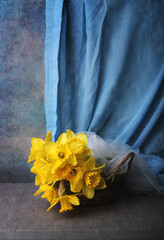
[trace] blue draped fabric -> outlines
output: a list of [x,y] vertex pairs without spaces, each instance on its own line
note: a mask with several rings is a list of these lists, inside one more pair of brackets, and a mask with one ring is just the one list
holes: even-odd
[[45,57],[46,85],[45,83],[45,102],[47,131],[51,130],[55,138],[68,129],[78,132],[88,130],[96,133],[105,139],[112,138],[127,143],[144,155],[143,156],[158,178],[164,191],[164,79],[164,2],[160,0],[139,0],[135,1],[123,0],[46,0],[46,34]]

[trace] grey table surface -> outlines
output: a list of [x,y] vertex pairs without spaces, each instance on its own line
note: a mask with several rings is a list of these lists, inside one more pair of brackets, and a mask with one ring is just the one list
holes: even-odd
[[34,192],[37,190],[33,183],[0,183],[0,239],[63,239],[71,240],[78,239],[157,239],[164,239],[164,198],[158,197],[150,197],[142,195],[132,195],[122,194],[114,201],[108,204],[95,207],[85,207],[77,208],[73,211],[63,214],[59,213],[59,206],[54,208],[49,212],[45,211],[49,207],[49,203],[39,197],[33,197]]

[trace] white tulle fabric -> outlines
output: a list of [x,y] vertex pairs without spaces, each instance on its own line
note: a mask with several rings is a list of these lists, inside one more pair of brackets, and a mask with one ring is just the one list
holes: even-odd
[[[156,177],[152,172],[151,170],[143,158],[127,144],[121,143],[111,139],[105,141],[100,137],[94,133],[92,132],[83,132],[87,135],[88,139],[88,147],[93,150],[93,155],[95,156],[97,164],[98,163],[105,164],[105,168],[104,168],[103,172],[105,175],[109,175],[110,173],[120,162],[128,153],[132,152],[136,153],[134,158],[130,169],[124,182],[124,186],[128,191],[137,193],[141,192],[148,193],[155,191],[160,192],[160,186]],[[128,160],[120,169],[117,173],[123,173],[127,171],[128,164]]]

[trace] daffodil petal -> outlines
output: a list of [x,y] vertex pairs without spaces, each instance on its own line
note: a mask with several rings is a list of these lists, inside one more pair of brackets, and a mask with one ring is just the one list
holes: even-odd
[[65,133],[62,133],[59,137],[56,143],[59,145],[62,145],[67,143],[67,138]]
[[43,145],[43,150],[44,150],[46,154],[50,154],[52,152],[53,153],[56,149],[56,143],[52,142],[48,142]]
[[55,191],[53,192],[55,192],[54,195],[54,196],[51,203],[53,204],[58,196],[57,190]]
[[30,154],[30,155],[28,159],[28,163],[29,163],[35,160],[37,155],[35,151],[34,153]]
[[43,184],[45,184],[47,179],[47,171],[46,171],[42,169],[38,171],[38,175],[40,179],[40,183]]
[[58,203],[60,199],[58,197],[54,202],[47,210],[48,211],[50,211],[53,207],[54,206]]
[[74,154],[76,154],[82,150],[82,145],[80,143],[73,141],[72,141],[68,143],[70,151]]
[[105,180],[101,177],[101,179],[97,187],[95,188],[98,189],[102,189],[106,188],[106,184]]
[[89,199],[92,199],[94,195],[95,190],[93,188],[89,188],[84,184],[83,183],[82,191],[85,197]]
[[93,170],[91,169],[95,168],[95,157],[92,156],[89,160],[86,161],[85,165],[85,169],[88,170]]
[[87,146],[88,142],[88,140],[86,134],[82,133],[78,133],[80,134],[77,134],[76,138],[77,138],[81,141],[83,145]]
[[54,185],[58,179],[56,177],[54,173],[53,175],[50,171],[47,175],[47,184],[51,184],[53,182]]
[[52,135],[51,131],[48,131],[45,139],[45,142],[52,142]]
[[63,166],[64,162],[62,161],[55,161],[54,165],[51,172],[52,174],[56,172],[55,171],[61,167],[65,167]]
[[76,192],[76,183],[75,182],[71,182],[70,184],[70,188],[71,192]]
[[76,137],[76,136],[72,131],[68,129],[66,133],[66,136],[68,141],[71,140],[71,139]]
[[41,185],[39,189],[34,195],[35,196],[39,194],[44,191],[45,191],[45,186]]
[[84,147],[83,151],[83,155],[84,154],[88,156],[91,156],[93,152],[90,148],[86,147]]
[[67,163],[70,165],[75,166],[77,163],[76,157],[74,155],[70,155],[68,159],[67,158]]
[[82,180],[81,179],[79,180],[75,183],[74,182],[70,182],[70,188],[72,192],[77,193],[75,192],[80,192],[82,188]]
[[40,158],[45,159],[45,153],[42,151],[38,152],[36,152],[36,160],[39,160]]
[[45,192],[41,197],[42,199],[46,198],[50,203],[53,203],[57,196],[57,190],[53,189],[54,188],[48,187],[50,188],[46,191]]
[[[40,185],[40,179],[38,175],[36,175],[35,179],[35,183],[36,187],[38,185]],[[39,193],[38,192],[38,194],[39,194]]]
[[34,166],[30,169],[30,172],[37,174],[37,168],[38,167]]
[[78,197],[74,196],[70,196],[72,195],[68,196],[68,201],[72,204],[76,206],[80,204]]
[[52,165],[43,158],[41,158],[37,161],[39,161],[45,165],[45,166],[50,167]]
[[105,166],[106,165],[101,165],[103,166],[100,166],[96,168],[91,169],[91,171],[101,173],[103,169]]
[[31,143],[33,147],[39,150],[40,149],[41,150],[43,146],[44,142],[42,139],[38,138],[31,138]]
[[36,192],[35,192],[33,196],[35,196],[39,195],[42,191],[40,189]]

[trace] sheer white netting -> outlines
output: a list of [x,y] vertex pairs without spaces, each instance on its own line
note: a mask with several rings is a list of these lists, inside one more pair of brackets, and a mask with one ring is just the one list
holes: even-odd
[[[105,169],[104,167],[103,173],[108,176],[115,167],[119,164],[121,160],[131,152],[134,152],[135,154],[131,167],[124,182],[124,185],[127,190],[131,192],[147,192],[147,193],[151,192],[155,190],[159,192],[160,192],[160,186],[156,177],[151,170],[143,158],[134,150],[128,145],[123,143],[121,143],[111,139],[105,141],[94,133],[92,132],[83,132],[87,135],[88,139],[88,146],[93,152],[97,163],[105,164]],[[128,165],[128,160],[120,169],[118,173],[116,174],[121,173],[121,174],[127,171]]]

